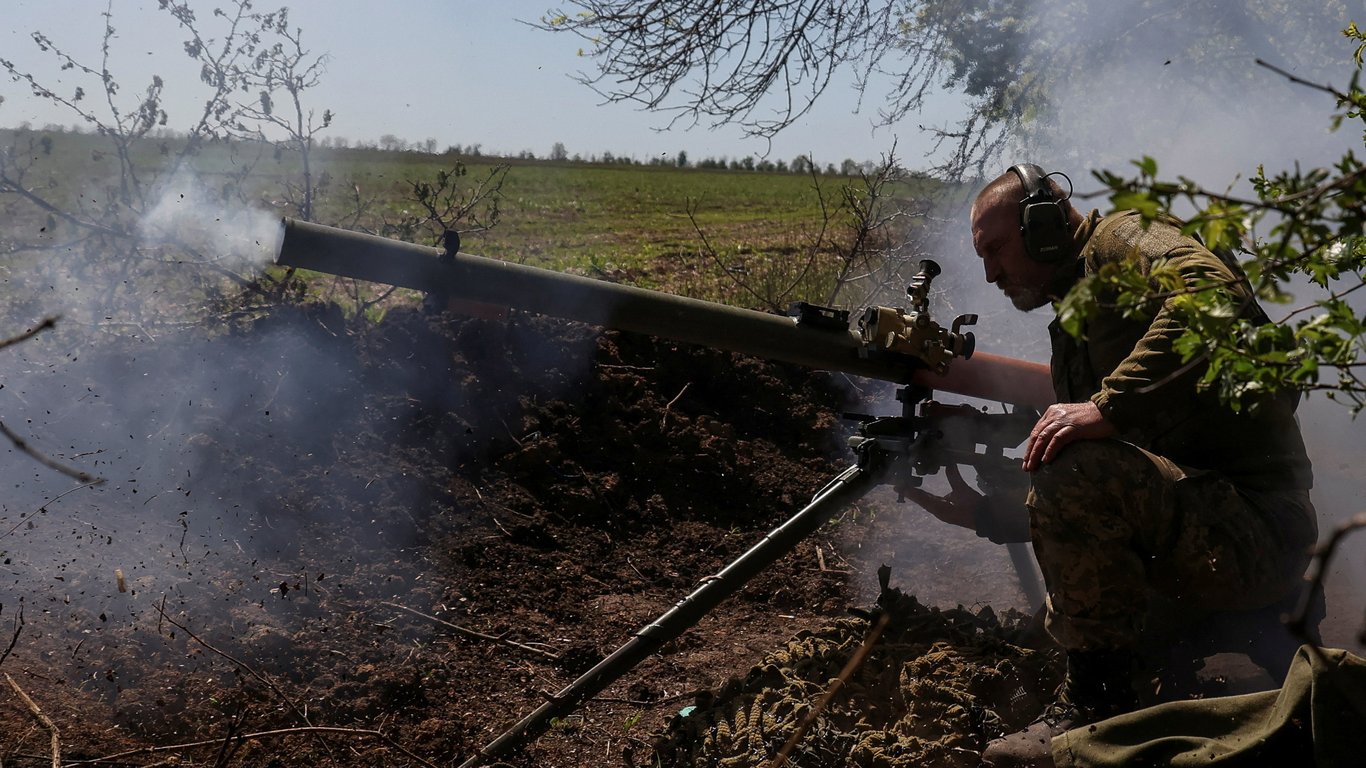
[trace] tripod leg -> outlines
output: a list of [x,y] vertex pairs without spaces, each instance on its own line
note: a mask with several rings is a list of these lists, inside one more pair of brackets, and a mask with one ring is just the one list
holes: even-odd
[[1024,542],[1013,542],[1006,545],[1019,582],[1028,602],[1031,611],[1035,611],[1044,604],[1045,592],[1036,568],[1032,551],[1028,543]]

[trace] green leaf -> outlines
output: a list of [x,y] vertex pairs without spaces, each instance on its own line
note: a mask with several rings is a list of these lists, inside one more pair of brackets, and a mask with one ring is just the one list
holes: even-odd
[[1144,219],[1150,220],[1158,216],[1160,212],[1160,205],[1151,192],[1139,191],[1126,191],[1116,193],[1111,199],[1115,209],[1130,209],[1138,211]]

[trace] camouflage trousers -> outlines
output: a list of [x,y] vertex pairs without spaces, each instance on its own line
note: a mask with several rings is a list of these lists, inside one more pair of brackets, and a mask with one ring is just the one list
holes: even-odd
[[1242,611],[1265,607],[1289,594],[1305,570],[1317,533],[1315,515],[1306,490],[1254,492],[1238,489],[1217,473],[1186,469],[1166,459],[1118,440],[1090,440],[1071,443],[1049,464],[1034,472],[1028,499],[1032,543],[1048,589],[1046,628],[1063,648],[1077,650],[1132,648],[1149,632],[1163,633],[1161,622],[1190,621],[1217,611]]

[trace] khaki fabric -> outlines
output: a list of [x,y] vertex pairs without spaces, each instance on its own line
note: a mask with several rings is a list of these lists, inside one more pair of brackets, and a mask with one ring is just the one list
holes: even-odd
[[[1120,431],[1123,439],[1184,466],[1221,472],[1239,487],[1263,490],[1306,489],[1312,486],[1312,472],[1294,416],[1297,399],[1292,396],[1264,400],[1254,412],[1236,412],[1220,404],[1216,392],[1197,392],[1196,383],[1204,369],[1198,365],[1190,368],[1173,346],[1186,328],[1171,298],[1150,305],[1134,317],[1117,311],[1103,311],[1087,323],[1082,340],[1069,336],[1055,323],[1050,327],[1053,349],[1051,365],[1055,390],[1060,402],[1092,401]],[[1098,218],[1094,212],[1073,238],[1078,257],[1076,279],[1121,263],[1136,264],[1145,275],[1160,267],[1174,269],[1192,286],[1209,279],[1222,283],[1218,290],[1242,305],[1248,318],[1265,318],[1255,301],[1250,300],[1239,272],[1171,223],[1156,221],[1145,224],[1137,213],[1129,211]]]
[[1366,767],[1366,660],[1342,650],[1324,649],[1322,659],[1308,647],[1300,648],[1283,687],[1277,691],[1165,704],[1123,715],[1062,734],[1052,741],[1053,756],[1058,768],[1157,768],[1261,768],[1269,766],[1340,768]]

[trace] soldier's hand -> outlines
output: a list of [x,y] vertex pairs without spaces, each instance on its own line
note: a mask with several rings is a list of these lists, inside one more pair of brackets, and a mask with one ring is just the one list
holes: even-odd
[[1058,403],[1048,407],[1034,427],[1027,442],[1023,462],[1023,470],[1031,472],[1052,461],[1063,447],[1074,441],[1112,437],[1117,434],[1117,429],[1102,414],[1093,402],[1087,401],[1079,403]]
[[950,464],[946,468],[946,477],[950,486],[950,492],[942,496],[938,496],[914,487],[903,488],[899,489],[904,496],[938,519],[949,524],[966,528],[976,530],[977,509],[984,499],[983,495],[972,488],[963,478],[957,465]]

